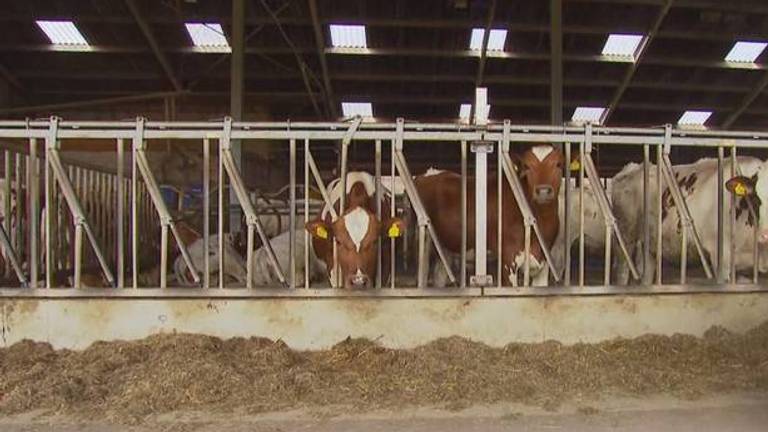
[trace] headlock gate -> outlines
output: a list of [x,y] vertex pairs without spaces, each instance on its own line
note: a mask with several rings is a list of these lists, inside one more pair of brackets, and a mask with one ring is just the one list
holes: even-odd
[[[212,295],[208,288],[249,288],[229,291],[238,296],[408,296],[601,294],[614,292],[674,292],[731,290],[762,291],[759,278],[763,253],[768,200],[768,190],[761,190],[762,161],[737,157],[737,149],[768,150],[768,134],[663,128],[611,128],[592,125],[553,127],[479,122],[475,125],[412,123],[399,119],[394,123],[369,123],[356,118],[349,122],[328,123],[264,122],[153,122],[140,118],[133,122],[72,122],[53,117],[46,121],[0,121],[0,141],[24,144],[4,151],[0,243],[4,260],[3,296],[34,295],[92,295],[99,286],[99,296],[199,296]],[[368,290],[357,292],[327,288],[343,286],[340,272],[330,272],[331,280],[316,277],[310,269],[316,259],[312,235],[296,222],[302,214],[305,226],[319,216],[310,191],[316,189],[333,222],[344,216],[347,201],[350,146],[373,146],[375,217],[381,221],[412,211],[417,255],[415,274],[408,274],[397,252],[412,237],[396,234],[377,241],[375,281]],[[440,144],[455,145],[461,180],[460,251],[448,251],[421,196],[406,149]],[[280,233],[267,230],[263,218],[270,216],[257,205],[231,150],[234,139],[249,147],[268,140],[287,145],[288,181],[286,243],[275,244]],[[202,225],[192,228],[181,226],[161,194],[161,185],[151,167],[147,143],[153,140],[178,140],[202,154]],[[562,195],[554,197],[559,209],[559,240],[565,243],[542,248],[542,262],[533,263],[532,246],[546,243],[517,152],[535,145],[550,145],[564,155]],[[103,172],[62,162],[62,141],[114,141],[115,171]],[[606,191],[592,155],[597,145],[604,152],[633,150],[639,159],[633,178],[630,167],[613,178],[613,192]],[[230,187],[245,217],[246,243],[242,258],[231,254],[226,190]],[[339,142],[338,183],[325,175],[312,153],[316,143]],[[523,239],[522,254],[515,259],[513,274],[502,261],[502,231],[519,230]],[[674,148],[697,147],[715,157],[684,166],[673,164]],[[520,226],[504,225],[504,189],[509,191],[521,216]],[[740,257],[745,246],[751,248],[751,283],[742,283],[738,276],[747,269]],[[444,269],[449,286],[430,287],[430,266]],[[468,261],[468,208],[474,215],[474,263]],[[596,222],[603,253],[589,255],[590,233]],[[622,208],[616,185],[628,195],[636,185],[641,194],[629,197],[635,208]],[[533,272],[549,271],[549,288],[532,287]],[[702,201],[711,200],[717,213],[706,215],[715,225],[699,216]],[[577,278],[573,278],[571,238],[578,238]],[[258,268],[269,268],[271,284],[256,285]],[[494,216],[485,194],[492,186],[498,191]],[[679,265],[679,278],[663,278],[669,264]],[[228,269],[237,264],[245,274],[232,283]],[[193,285],[173,288],[180,271]],[[705,190],[703,169],[708,169],[715,187]],[[338,265],[341,245],[333,242],[333,268]],[[396,208],[399,187],[410,209]],[[487,244],[491,221],[495,222],[496,244]],[[475,201],[468,202],[468,184],[473,180]],[[602,260],[602,270],[589,267],[592,260]],[[217,203],[211,203],[213,181],[217,190]],[[179,266],[168,259],[175,247]],[[630,287],[615,280],[629,275]],[[495,271],[487,271],[487,260],[495,261]],[[749,238],[743,235],[742,225],[752,228]],[[470,153],[474,154],[474,170],[470,176]],[[304,160],[303,172],[297,171],[298,160]],[[689,248],[695,251],[695,261],[689,258]],[[339,186],[338,203],[332,194]],[[186,231],[200,234],[191,240]],[[389,176],[383,173],[389,159]],[[431,263],[430,250],[438,252]]]

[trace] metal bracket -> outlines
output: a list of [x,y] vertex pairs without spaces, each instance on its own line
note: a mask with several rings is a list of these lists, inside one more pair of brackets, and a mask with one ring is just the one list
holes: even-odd
[[[254,228],[258,234],[267,252],[267,258],[281,284],[286,285],[286,279],[273,250],[269,239],[266,234],[250,199],[244,182],[237,168],[231,152],[231,139],[232,117],[225,117],[220,149],[220,158],[226,173],[230,179],[234,191],[240,205],[246,215],[247,229],[247,235],[246,284],[248,288],[252,288],[253,276],[253,252]],[[223,243],[223,238],[218,240]]]
[[[115,286],[115,279],[108,265],[94,233],[76,196],[75,192],[58,154],[58,131],[59,117],[51,117],[49,133],[46,139],[46,156],[50,168],[55,180],[59,185],[62,193],[72,215],[75,226],[75,249],[76,253],[74,281],[77,288],[80,284],[81,259],[80,255],[82,248],[82,234],[84,230],[98,260],[105,278],[110,286]],[[47,260],[50,260],[50,247],[47,247],[46,254]],[[51,203],[46,203],[46,208],[51,209]],[[52,274],[47,274],[47,278],[50,282]],[[45,237],[50,238],[50,228]]]
[[470,144],[470,151],[473,153],[479,153],[490,154],[494,152],[494,147],[495,143],[492,141],[475,141]]
[[471,275],[469,279],[470,279],[470,285],[474,287],[488,287],[494,285],[493,276],[489,274],[482,275]]

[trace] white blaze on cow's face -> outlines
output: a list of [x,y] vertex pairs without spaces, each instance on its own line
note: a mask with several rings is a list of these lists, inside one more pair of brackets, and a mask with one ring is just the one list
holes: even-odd
[[355,246],[357,252],[359,252],[363,241],[368,232],[371,221],[371,218],[368,212],[359,207],[358,207],[353,210],[344,216],[345,226],[350,238]]

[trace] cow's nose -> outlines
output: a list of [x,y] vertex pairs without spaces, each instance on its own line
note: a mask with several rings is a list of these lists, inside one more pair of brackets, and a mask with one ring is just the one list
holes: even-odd
[[768,230],[764,230],[762,231],[761,231],[758,238],[758,242],[763,244],[768,243]]
[[534,200],[541,203],[551,202],[554,198],[554,188],[550,185],[539,185],[535,187],[534,196]]
[[359,273],[350,277],[349,281],[351,286],[355,287],[356,288],[363,288],[367,286],[369,282],[369,279],[367,275]]

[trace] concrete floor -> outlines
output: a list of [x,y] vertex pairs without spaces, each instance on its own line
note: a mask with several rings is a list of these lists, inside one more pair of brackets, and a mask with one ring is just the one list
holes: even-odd
[[492,432],[499,431],[624,431],[725,432],[730,431],[747,432],[768,430],[768,394],[743,394],[712,397],[695,401],[683,401],[666,397],[643,399],[615,399],[577,403],[561,406],[555,413],[525,406],[503,404],[470,408],[460,411],[448,411],[429,408],[411,409],[394,412],[375,412],[353,415],[343,408],[304,409],[287,412],[251,415],[214,414],[202,412],[173,412],[150,418],[140,425],[129,426],[97,422],[82,422],[70,417],[52,417],[39,413],[28,413],[0,419],[0,430],[7,432],[81,431],[130,432],[160,431],[177,432],[243,432],[247,431],[270,432],[299,430],[311,432],[348,432],[364,430],[370,432],[411,431],[415,432],[472,431]]

